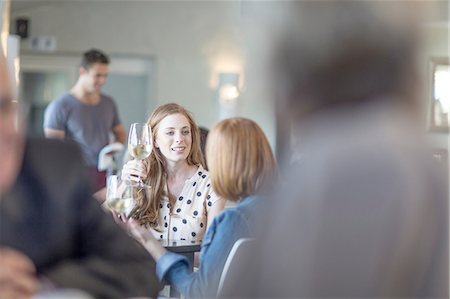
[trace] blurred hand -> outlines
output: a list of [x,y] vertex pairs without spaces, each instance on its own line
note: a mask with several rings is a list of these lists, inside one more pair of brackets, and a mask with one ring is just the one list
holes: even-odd
[[106,188],[104,187],[93,194],[93,197],[97,200],[102,204],[106,199]]
[[137,221],[133,219],[129,219],[127,223],[129,229],[129,233],[144,246],[144,247],[152,256],[156,263],[160,258],[160,257],[166,253],[167,251],[160,243],[157,239],[155,239],[150,231],[144,227],[140,225]]
[[120,214],[116,212],[111,210],[112,215],[116,223],[120,226],[127,231],[130,231],[129,223],[130,221],[127,217],[125,213]]
[[30,298],[38,292],[41,286],[36,274],[36,269],[32,262],[28,257],[16,250],[4,247],[0,247],[0,299],[21,299]]
[[146,163],[142,160],[130,160],[123,166],[121,178],[124,181],[129,181],[139,183],[137,182],[144,181],[147,177],[147,167]]
[[154,239],[152,235],[149,231],[149,230],[139,224],[136,220],[132,219],[127,220],[127,225],[129,229],[129,233],[137,240],[143,244],[147,241]]

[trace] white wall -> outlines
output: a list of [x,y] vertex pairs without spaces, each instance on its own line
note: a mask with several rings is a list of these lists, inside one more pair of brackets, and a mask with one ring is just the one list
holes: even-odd
[[[27,17],[30,21],[30,36],[56,36],[57,52],[64,53],[80,53],[91,47],[97,47],[111,54],[145,55],[153,57],[156,66],[154,99],[158,102],[148,105],[152,107],[167,102],[174,101],[183,105],[193,112],[199,124],[209,127],[218,120],[218,104],[210,85],[212,73],[216,66],[223,65],[233,68],[243,68],[246,81],[246,89],[239,100],[238,114],[256,120],[263,128],[273,145],[275,140],[275,128],[274,111],[266,93],[257,89],[265,85],[258,79],[259,73],[248,61],[259,64],[252,53],[252,59],[248,60],[244,57],[247,46],[241,42],[247,31],[242,25],[252,24],[251,15],[246,11],[244,16],[242,6],[239,2],[225,1],[175,1],[42,1],[36,0],[28,3],[13,1],[11,14],[12,30],[16,17]],[[22,41],[22,52],[30,54],[28,41]]]
[[[175,101],[185,106],[193,112],[199,124],[208,127],[215,123],[219,117],[217,98],[210,85],[213,70],[219,65],[234,68],[243,68],[245,79],[245,89],[239,101],[238,114],[256,120],[263,128],[272,144],[275,145],[275,117],[268,82],[262,74],[268,74],[262,58],[269,47],[262,42],[271,40],[265,36],[267,27],[261,27],[260,21],[278,14],[277,10],[280,2],[235,1],[100,1],[70,0],[48,1],[36,0],[32,1],[12,1],[11,29],[14,33],[14,20],[19,17],[28,17],[30,21],[30,36],[56,36],[57,52],[79,54],[88,48],[97,47],[111,54],[142,55],[151,56],[155,62],[155,88],[153,98],[157,103],[149,103],[148,108],[171,101]],[[427,68],[428,58],[434,56],[449,56],[449,35],[448,27],[441,24],[426,27],[427,47],[423,60],[423,67]],[[437,147],[447,147],[449,134],[433,133],[429,135]],[[442,2],[442,6],[440,19],[448,19],[446,2]],[[24,41],[21,46],[23,52],[30,54],[28,42]],[[424,95],[424,101],[428,101],[428,95]]]

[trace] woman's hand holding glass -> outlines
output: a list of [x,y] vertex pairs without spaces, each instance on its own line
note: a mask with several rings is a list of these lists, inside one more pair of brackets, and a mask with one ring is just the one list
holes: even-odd
[[122,181],[135,185],[136,185],[145,180],[147,177],[148,172],[147,171],[147,167],[146,163],[142,160],[129,160],[123,167],[121,177]]
[[[130,128],[128,139],[128,150],[130,155],[134,157],[136,161],[141,161],[147,158],[151,153],[153,145],[152,133],[149,125],[145,123],[133,123]],[[135,185],[141,188],[147,188],[151,186],[149,186],[143,183],[144,182],[140,179]]]

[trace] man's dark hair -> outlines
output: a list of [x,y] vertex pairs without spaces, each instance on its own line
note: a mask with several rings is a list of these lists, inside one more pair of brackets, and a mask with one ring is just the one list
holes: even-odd
[[109,64],[110,60],[108,56],[103,52],[97,49],[91,49],[83,53],[82,59],[80,65],[82,67],[85,69],[89,69],[93,64],[98,63],[105,64]]

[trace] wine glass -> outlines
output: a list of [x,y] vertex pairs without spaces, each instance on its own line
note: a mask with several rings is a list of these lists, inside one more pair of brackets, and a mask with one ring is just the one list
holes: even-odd
[[[128,150],[131,156],[133,156],[137,160],[142,160],[148,157],[152,151],[153,143],[152,137],[151,130],[149,125],[145,123],[133,123],[130,128],[128,139]],[[149,186],[143,183],[143,182],[139,177],[139,181],[137,184],[138,187],[143,188],[147,188],[151,186]]]
[[117,175],[112,175],[107,178],[106,193],[106,204],[108,208],[118,213],[119,215],[125,213],[127,218],[133,207],[133,187],[130,185],[125,183],[121,183]]

